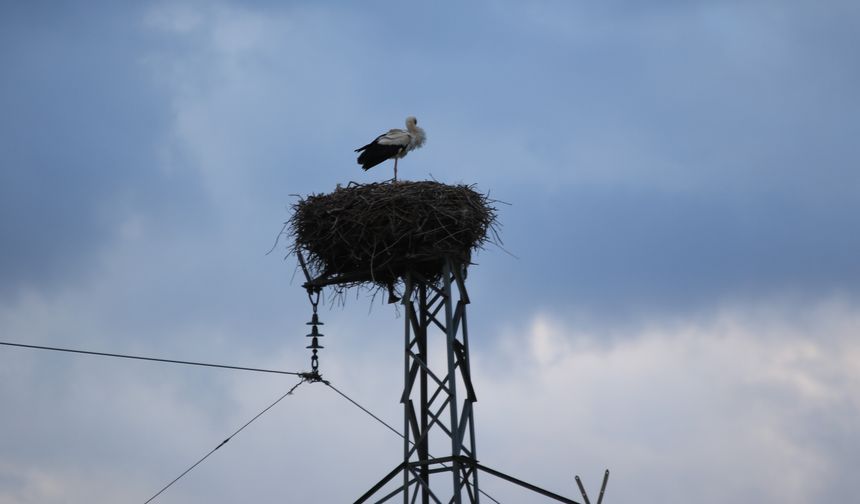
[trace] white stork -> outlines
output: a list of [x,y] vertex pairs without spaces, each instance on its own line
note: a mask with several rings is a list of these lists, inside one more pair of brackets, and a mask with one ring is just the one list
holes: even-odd
[[394,158],[394,181],[397,181],[397,160],[404,157],[411,150],[419,148],[424,144],[426,137],[424,130],[418,127],[416,118],[411,116],[406,118],[406,130],[392,129],[376,138],[370,143],[354,151],[362,153],[357,157],[357,161],[365,171],[389,159]]

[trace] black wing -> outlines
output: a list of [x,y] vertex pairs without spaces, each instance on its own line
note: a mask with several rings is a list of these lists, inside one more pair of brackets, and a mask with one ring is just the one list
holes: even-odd
[[378,141],[386,135],[381,135],[372,142],[354,151],[362,153],[357,158],[358,164],[362,165],[363,170],[367,170],[385,161],[394,157],[403,149],[404,145],[388,144],[380,144]]

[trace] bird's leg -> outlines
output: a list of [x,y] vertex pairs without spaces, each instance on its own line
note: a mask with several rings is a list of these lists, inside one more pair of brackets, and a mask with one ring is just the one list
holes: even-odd
[[395,157],[394,172],[394,182],[398,181],[397,180],[397,163],[398,159],[399,158]]

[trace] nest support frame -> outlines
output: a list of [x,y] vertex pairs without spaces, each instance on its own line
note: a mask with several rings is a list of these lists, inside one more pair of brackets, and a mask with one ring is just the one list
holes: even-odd
[[[489,199],[466,186],[448,186],[433,181],[340,188],[331,194],[310,197],[294,205],[296,211],[289,224],[296,239],[293,250],[305,275],[308,294],[317,296],[323,288],[330,287],[338,294],[353,286],[388,287],[391,300],[399,300],[404,306],[404,386],[400,401],[403,406],[403,461],[354,502],[384,502],[402,495],[403,503],[478,503],[482,495],[497,502],[479,488],[479,472],[495,476],[562,503],[579,503],[480,464],[477,457],[473,406],[477,399],[471,378],[466,307],[471,302],[464,283],[473,250],[495,237],[495,211]],[[404,287],[401,299],[394,295],[394,284]]]
[[[400,401],[403,406],[403,461],[354,502],[358,504],[369,502],[384,503],[401,496],[404,503],[479,503],[481,495],[489,496],[479,488],[479,472],[485,473],[522,487],[555,501],[570,504],[580,503],[478,463],[473,405],[477,400],[470,369],[467,305],[471,302],[465,284],[467,264],[451,258],[444,258],[440,279],[429,279],[417,271],[409,270],[403,275],[404,291],[401,301],[404,307],[404,386]],[[432,363],[430,355],[441,355],[432,346],[444,348],[445,360]],[[430,453],[431,445],[446,452],[440,458]],[[330,285],[330,278],[312,285]],[[393,483],[400,474],[400,484]],[[431,485],[431,480],[441,483]]]

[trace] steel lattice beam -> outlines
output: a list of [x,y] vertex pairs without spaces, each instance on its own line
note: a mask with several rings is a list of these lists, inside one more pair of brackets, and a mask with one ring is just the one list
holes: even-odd
[[[401,493],[404,503],[479,503],[478,476],[474,467],[476,456],[473,405],[476,399],[469,369],[466,305],[470,302],[464,284],[465,264],[449,260],[444,264],[441,278],[436,282],[429,281],[417,272],[409,272],[403,277],[405,286],[402,302],[405,310],[404,325],[404,388],[401,398],[404,414],[403,427],[404,431],[403,462],[355,503],[366,502],[402,472],[402,485],[373,502],[385,502]],[[430,454],[431,442],[436,447],[445,446],[446,453],[439,459]]]
[[[404,434],[403,461],[355,502],[359,504],[366,502],[385,503],[401,494],[404,504],[474,504],[479,502],[478,472],[483,472],[559,502],[579,504],[575,501],[478,463],[475,443],[474,404],[477,400],[470,373],[468,332],[466,310],[469,300],[464,281],[466,268],[464,264],[449,260],[445,263],[441,279],[433,283],[414,271],[404,275],[405,290],[401,300],[405,308],[404,327],[404,388],[401,397],[404,412],[403,429]],[[430,454],[430,441],[435,442],[434,449],[440,456],[439,445],[444,444],[446,453],[439,458]],[[402,478],[400,485],[383,491],[399,474]],[[599,496],[602,501],[608,470]],[[431,361],[431,355],[441,361],[440,355],[446,356],[443,362]]]

